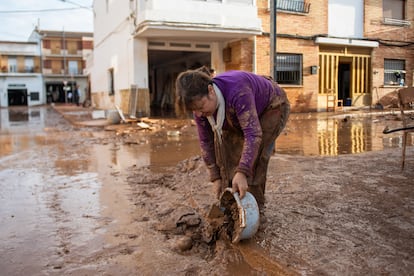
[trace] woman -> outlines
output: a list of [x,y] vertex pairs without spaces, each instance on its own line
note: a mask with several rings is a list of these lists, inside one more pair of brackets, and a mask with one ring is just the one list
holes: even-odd
[[179,113],[183,114],[188,111],[192,111],[197,125],[202,155],[210,173],[210,179],[213,183],[216,195],[218,199],[226,187],[232,187],[233,192],[238,192],[242,199],[247,191],[251,192],[255,197],[260,209],[264,207],[265,199],[264,195],[265,191],[267,168],[270,157],[273,153],[275,140],[285,126],[290,112],[290,105],[284,91],[274,82],[270,78],[243,71],[228,71],[211,78],[208,71],[203,68],[196,70],[189,70],[180,74],[176,81],[176,108]]

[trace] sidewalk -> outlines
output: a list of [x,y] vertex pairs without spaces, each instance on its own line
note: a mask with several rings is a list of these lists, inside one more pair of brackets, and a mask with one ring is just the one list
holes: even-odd
[[93,114],[96,110],[90,107],[77,106],[72,104],[52,104],[51,107],[59,113],[74,126],[85,127],[104,127],[113,124],[111,121],[106,118],[94,118]]

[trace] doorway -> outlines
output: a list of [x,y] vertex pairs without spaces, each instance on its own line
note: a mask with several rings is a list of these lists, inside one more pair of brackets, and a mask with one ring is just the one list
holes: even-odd
[[162,116],[162,117],[175,115],[174,109],[175,95],[175,81],[179,73],[189,69],[195,69],[204,65],[210,67],[211,63],[211,52],[204,52],[179,50],[149,50],[148,55],[150,99],[151,103],[151,116]]
[[338,100],[342,100],[344,104],[344,105],[349,106],[351,105],[350,101],[351,97],[350,92],[350,72],[351,64],[349,63],[339,63],[338,74]]
[[48,81],[47,83],[46,81],[47,101],[49,103],[63,103],[68,102],[67,93],[72,92],[73,95],[72,89],[73,90],[75,86],[76,88],[76,82],[68,81],[65,88],[64,82],[60,81]]
[[28,98],[27,89],[8,89],[8,105],[11,106],[27,106],[28,104]]

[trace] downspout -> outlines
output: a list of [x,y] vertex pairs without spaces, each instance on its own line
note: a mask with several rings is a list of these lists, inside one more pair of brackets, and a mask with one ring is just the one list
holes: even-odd
[[257,73],[256,71],[257,65],[256,51],[257,45],[257,37],[255,34],[254,39],[252,55],[253,65],[252,72]]
[[277,0],[271,0],[271,6],[270,4],[271,12],[271,22],[270,26],[271,26],[270,34],[271,42],[270,40],[271,49],[270,53],[271,61],[271,75],[276,82],[277,80],[277,71],[276,67],[277,61],[277,49],[276,45],[277,27]]

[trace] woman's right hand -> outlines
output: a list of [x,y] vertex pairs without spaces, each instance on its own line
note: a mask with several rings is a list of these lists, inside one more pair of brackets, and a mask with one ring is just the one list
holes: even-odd
[[217,199],[220,199],[220,197],[223,191],[222,183],[221,179],[218,179],[213,182],[213,190],[215,195]]

